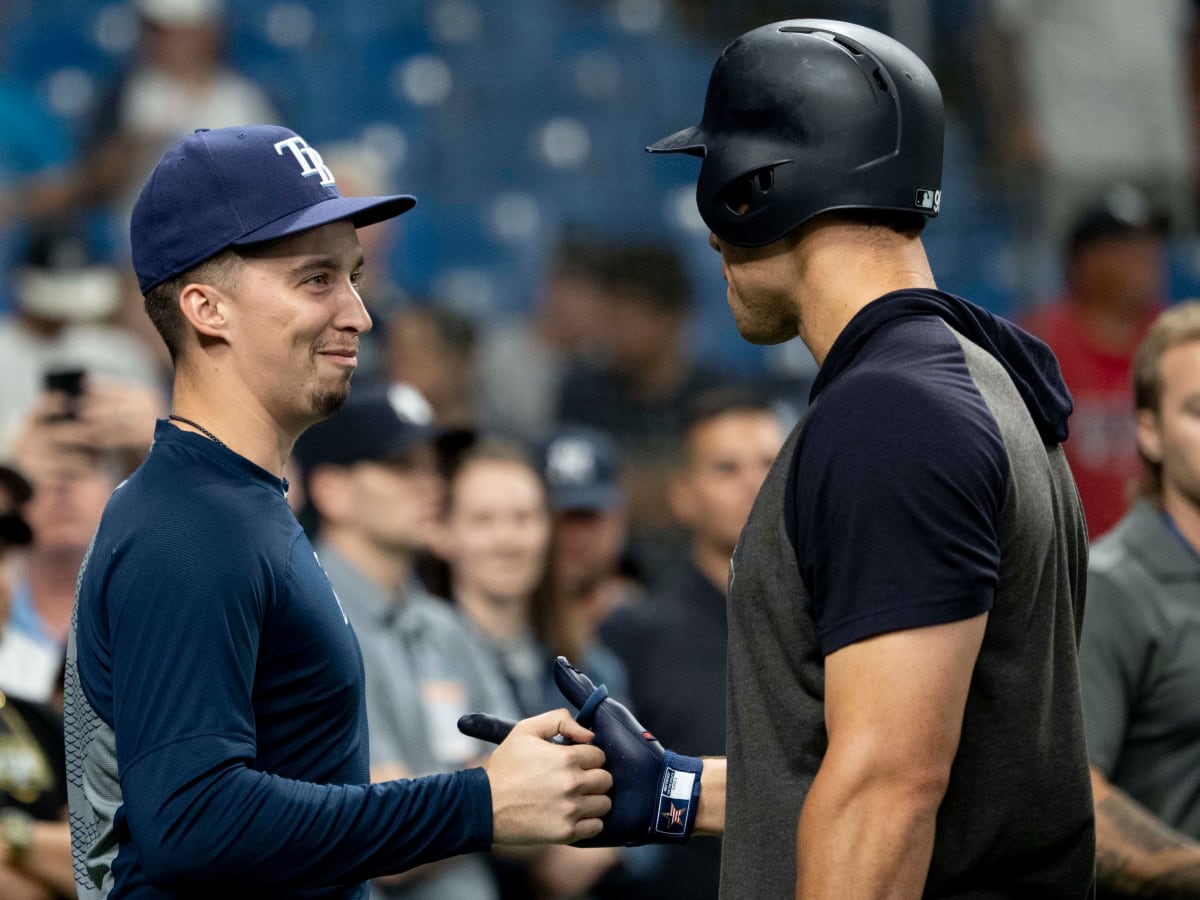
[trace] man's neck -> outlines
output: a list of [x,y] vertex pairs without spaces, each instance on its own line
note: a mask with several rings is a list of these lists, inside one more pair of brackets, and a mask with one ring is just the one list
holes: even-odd
[[[193,377],[185,367],[176,370],[171,413],[192,421],[209,433],[205,435],[278,477],[282,477],[293,446],[303,427],[287,427],[277,421],[247,391],[206,384]],[[176,427],[201,434],[205,432],[184,422],[174,421]]]
[[1075,314],[1083,329],[1099,347],[1113,354],[1130,354],[1144,331],[1149,313],[1137,312],[1131,314],[1127,304],[1099,304],[1075,301]]
[[802,282],[796,286],[795,301],[799,310],[800,336],[818,364],[822,364],[834,342],[852,318],[867,304],[892,291],[917,288],[936,288],[935,282],[921,240],[877,229],[867,230],[861,225],[834,223],[815,228],[798,243],[795,251],[805,255],[800,267],[803,273]]
[[1171,518],[1179,532],[1190,545],[1195,552],[1200,553],[1200,506],[1168,485],[1164,491],[1162,503],[1164,509]]

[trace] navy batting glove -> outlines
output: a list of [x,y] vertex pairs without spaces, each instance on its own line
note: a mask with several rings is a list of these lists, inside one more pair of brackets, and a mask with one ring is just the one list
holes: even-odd
[[667,751],[623,704],[609,697],[606,686],[596,687],[590,679],[560,656],[555,665],[555,680],[564,697],[579,710],[577,721],[595,734],[593,743],[604,751],[606,767],[613,777],[612,810],[602,820],[605,826],[597,837],[578,842],[576,846],[614,846],[650,843],[683,843],[691,836],[698,807],[703,760]]
[[[611,812],[602,819],[603,829],[597,837],[576,842],[581,847],[636,845],[648,843],[683,843],[691,836],[698,807],[702,760],[667,751],[624,705],[608,696],[606,685],[598,686],[560,655],[555,664],[555,680],[564,697],[579,710],[576,720],[595,734],[593,743],[605,752],[605,767],[613,777]],[[514,722],[485,714],[465,714],[458,722],[459,731],[471,736],[499,744],[513,727]]]

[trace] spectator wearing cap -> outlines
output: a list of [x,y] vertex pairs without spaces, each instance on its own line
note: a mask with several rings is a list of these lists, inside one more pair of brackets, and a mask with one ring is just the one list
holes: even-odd
[[[725,754],[726,591],[733,551],[756,496],[784,440],[784,427],[766,400],[748,389],[727,387],[699,393],[683,411],[680,458],[669,482],[671,512],[688,534],[689,551],[670,574],[649,591],[641,604],[621,608],[601,628],[601,636],[628,668],[633,703],[644,721],[654,722],[655,735],[665,744],[695,755],[720,756]],[[649,899],[671,895],[700,900],[718,897],[720,841],[700,835],[662,859],[662,865],[631,886],[629,896]]]
[[1152,209],[1144,195],[1124,185],[1078,216],[1065,248],[1065,295],[1032,313],[1020,324],[1047,342],[1056,355],[1074,402],[1069,435],[1064,447],[1081,496],[1090,536],[1095,539],[1110,529],[1129,508],[1141,469],[1134,436],[1135,420],[1129,396],[1133,352],[1152,321],[1168,300],[1165,220]]
[[620,480],[619,450],[611,437],[596,428],[562,426],[538,447],[551,510],[553,535],[552,582],[562,604],[574,610],[587,643],[594,639],[594,630],[618,608],[638,599],[643,588],[635,566],[627,557],[628,521],[626,500]]
[[[365,672],[371,772],[374,781],[452,771],[474,763],[492,748],[458,732],[459,716],[480,709],[512,717],[517,709],[502,674],[454,606],[429,594],[414,573],[414,561],[427,549],[438,519],[444,490],[435,449],[437,435],[430,406],[413,387],[402,384],[357,385],[342,410],[308,430],[297,443],[296,456],[302,467],[316,552],[360,641]],[[498,896],[494,878],[484,857],[463,856],[372,881],[371,896],[376,899],[485,900]]]
[[[0,898],[62,898],[74,896],[74,881],[66,816],[66,782],[63,729],[60,708],[49,703],[32,701],[12,694],[0,693]],[[32,493],[32,486],[17,470],[0,465],[0,636],[10,632],[9,614],[15,552],[28,546],[34,535],[22,512]]]

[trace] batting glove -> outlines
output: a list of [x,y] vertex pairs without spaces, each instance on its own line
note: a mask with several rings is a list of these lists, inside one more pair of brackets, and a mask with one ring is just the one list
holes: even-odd
[[[558,689],[579,712],[575,719],[595,734],[593,743],[605,752],[605,767],[613,777],[611,812],[602,819],[603,829],[597,837],[577,842],[576,846],[633,846],[649,843],[683,843],[690,837],[695,823],[703,764],[700,758],[684,756],[665,749],[622,703],[608,696],[606,685],[598,686],[561,656],[556,659],[554,674]],[[499,744],[515,724],[507,720],[479,713],[462,716],[457,726],[467,735]]]

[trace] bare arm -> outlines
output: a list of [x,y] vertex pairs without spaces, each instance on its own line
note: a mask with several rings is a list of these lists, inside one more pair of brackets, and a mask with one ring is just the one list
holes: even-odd
[[825,716],[830,745],[804,804],[798,825],[796,896],[806,900],[921,897],[932,853],[937,811],[943,798],[958,745],[969,684],[986,625],[987,613],[959,622],[882,634],[844,647],[826,657]]
[[1099,886],[1115,895],[1151,898],[1200,898],[1200,844],[1164,824],[1121,790],[1113,786],[1094,765],[1091,772],[1096,814],[1097,838],[1097,877]]
[[725,817],[726,758],[704,757],[697,816],[694,833],[723,836]]

